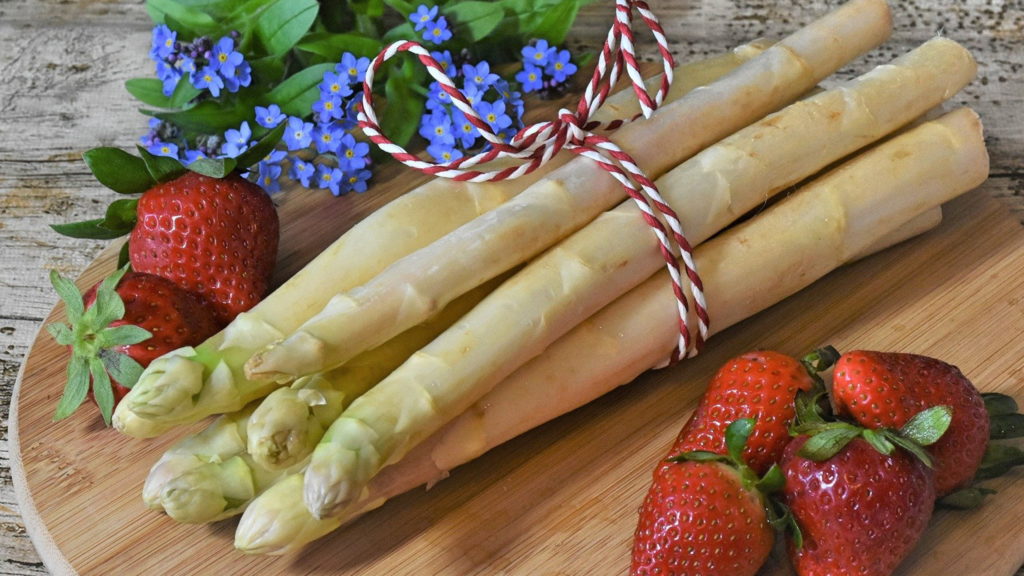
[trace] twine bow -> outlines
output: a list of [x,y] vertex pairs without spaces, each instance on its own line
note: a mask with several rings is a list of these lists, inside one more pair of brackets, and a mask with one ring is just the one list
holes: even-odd
[[[503,141],[479,115],[430,52],[416,42],[400,41],[387,46],[368,66],[363,85],[363,97],[358,117],[359,125],[370,140],[403,164],[428,174],[457,181],[484,182],[518,178],[542,166],[563,149],[591,159],[615,178],[640,209],[642,215],[657,237],[661,253],[671,277],[679,319],[679,342],[670,362],[697,354],[707,337],[709,322],[702,284],[693,259],[692,248],[686,239],[675,212],[662,198],[655,185],[628,154],[606,137],[593,132],[598,129],[611,130],[640,117],[649,118],[664,99],[672,82],[674,62],[660,24],[644,0],[616,0],[616,17],[601,51],[593,74],[575,112],[559,109],[556,119],[527,126],[508,142]],[[446,163],[424,161],[393,142],[382,133],[373,105],[372,85],[375,74],[382,64],[400,52],[410,52],[416,56],[452,102],[479,131],[491,146],[479,153]],[[654,35],[662,60],[664,74],[658,90],[652,97],[641,75],[635,53],[632,28],[634,9]],[[620,77],[624,68],[641,107],[641,113],[630,119],[617,119],[605,124],[589,119],[599,109]],[[699,325],[697,333],[692,336],[688,321],[689,305],[683,286],[684,272],[694,303],[694,310]],[[503,169],[491,171],[473,170],[474,166],[509,158],[520,161]]]

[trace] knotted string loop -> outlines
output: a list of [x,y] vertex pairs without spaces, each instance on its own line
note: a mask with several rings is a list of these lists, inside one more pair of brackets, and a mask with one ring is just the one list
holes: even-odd
[[[656,186],[630,156],[606,137],[593,132],[599,129],[612,130],[639,117],[649,118],[664,101],[673,79],[674,61],[662,28],[647,3],[641,0],[617,0],[614,21],[598,57],[597,65],[575,110],[560,109],[555,119],[526,126],[507,142],[482,118],[429,51],[414,41],[400,41],[387,46],[371,63],[365,75],[361,108],[358,114],[359,125],[371,141],[403,164],[427,174],[456,181],[483,182],[518,178],[537,169],[564,149],[589,158],[614,177],[633,200],[658,239],[660,250],[670,275],[677,304],[680,338],[670,362],[698,352],[707,337],[709,322],[702,284],[693,259],[692,248],[686,239],[675,212],[661,197]],[[375,75],[382,64],[400,52],[408,52],[416,56],[452,103],[490,144],[481,152],[444,163],[426,161],[397,145],[383,134],[374,108],[372,87]],[[634,9],[654,36],[662,61],[663,72],[657,92],[652,96],[641,75],[635,53],[633,30]],[[619,79],[624,69],[640,104],[641,112],[631,119],[616,119],[604,124],[591,120]],[[689,304],[683,285],[685,281],[690,290],[699,327],[693,337],[688,326]],[[517,161],[504,168],[490,171],[473,169],[499,159],[511,159]]]

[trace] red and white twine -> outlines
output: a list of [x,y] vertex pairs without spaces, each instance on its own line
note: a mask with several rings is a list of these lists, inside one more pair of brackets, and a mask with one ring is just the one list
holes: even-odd
[[[598,129],[612,130],[635,118],[649,117],[664,100],[672,80],[674,62],[661,26],[645,1],[639,0],[616,0],[616,17],[599,56],[596,68],[575,113],[561,108],[556,119],[527,126],[509,142],[504,142],[479,115],[430,52],[416,42],[400,41],[387,46],[372,62],[365,75],[362,104],[358,117],[360,127],[372,142],[404,164],[427,174],[459,181],[478,182],[512,179],[532,172],[564,149],[593,160],[620,182],[656,235],[671,278],[679,319],[679,343],[671,361],[697,354],[708,334],[709,320],[701,281],[696,269],[692,248],[686,239],[675,212],[661,197],[654,182],[649,179],[631,157],[607,138],[592,132]],[[416,56],[456,106],[491,145],[487,150],[446,163],[434,163],[420,159],[383,135],[373,106],[372,86],[375,73],[383,63],[401,52],[410,52]],[[664,74],[656,95],[651,96],[641,76],[635,54],[632,26],[634,9],[653,34],[662,58]],[[626,70],[642,112],[632,119],[617,119],[604,124],[589,118],[600,107],[620,77],[622,67]],[[496,171],[479,171],[471,168],[500,158],[514,158],[521,162]],[[699,327],[692,337],[688,321],[689,305],[683,286],[685,281],[690,290]]]

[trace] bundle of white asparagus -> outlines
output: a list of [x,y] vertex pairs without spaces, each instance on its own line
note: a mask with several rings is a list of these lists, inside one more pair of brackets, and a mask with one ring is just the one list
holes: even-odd
[[[115,424],[128,434],[145,437],[222,412],[202,433],[180,440],[154,467],[144,489],[145,503],[183,522],[208,522],[243,512],[235,546],[249,552],[280,553],[302,545],[404,491],[442,478],[453,468],[666,362],[678,338],[674,298],[655,237],[637,211],[616,182],[588,160],[558,158],[553,166],[522,180],[488,184],[430,182],[378,211],[346,234],[270,297],[201,346],[174,352],[154,362],[114,413]],[[891,27],[885,0],[854,0],[775,45],[754,45],[676,71],[686,83],[652,118],[627,124],[611,138],[636,159],[679,215],[702,278],[714,333],[781,300],[845,263],[936,225],[941,203],[977,186],[987,177],[988,165],[979,119],[965,108],[928,121],[919,119],[962,89],[975,75],[975,63],[964,48],[938,37],[887,64],[812,96],[803,97],[838,68],[885,40]],[[799,189],[738,226],[733,221],[796,185]],[[611,99],[604,110],[630,114],[625,95]]]

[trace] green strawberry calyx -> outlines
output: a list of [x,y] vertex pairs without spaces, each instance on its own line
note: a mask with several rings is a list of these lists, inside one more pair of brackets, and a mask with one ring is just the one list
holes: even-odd
[[899,429],[885,428],[870,429],[861,427],[845,421],[836,421],[828,422],[819,417],[801,421],[800,416],[807,417],[806,413],[798,415],[798,420],[790,432],[810,436],[798,452],[803,457],[816,461],[823,461],[829,459],[843,449],[853,439],[861,437],[882,454],[889,455],[898,447],[908,451],[929,467],[933,466],[932,459],[924,447],[935,443],[947,431],[952,419],[952,407],[941,405],[923,410],[915,415]]
[[[155,155],[138,145],[138,157],[115,147],[100,147],[89,150],[83,154],[84,161],[98,181],[118,194],[132,196],[141,194],[158,184],[171,181],[190,171],[214,178],[223,178],[237,171],[244,170],[265,158],[278,145],[284,130],[284,123],[264,135],[238,157],[200,158],[186,165],[176,158]],[[136,223],[137,198],[122,198],[112,202],[107,208],[104,217],[77,222],[50,225],[55,231],[66,236],[85,239],[110,240],[129,234]]]
[[971,509],[979,507],[989,495],[996,494],[995,490],[978,485],[977,483],[1002,476],[1015,467],[1024,465],[1024,450],[1014,445],[1001,443],[997,441],[1024,437],[1024,414],[1019,413],[1019,408],[1015,399],[1007,395],[993,392],[981,393],[990,423],[989,441],[981,462],[975,474],[972,484],[944,496],[937,503],[943,507],[958,509]]
[[88,394],[91,382],[93,395],[106,425],[110,425],[115,401],[112,378],[123,387],[130,389],[144,369],[138,362],[115,348],[143,342],[152,336],[150,332],[138,326],[126,324],[111,327],[111,323],[123,319],[125,312],[124,302],[115,289],[127,270],[125,266],[103,280],[97,288],[95,301],[87,309],[81,293],[72,281],[54,270],[50,272],[51,283],[65,305],[68,323],[52,323],[46,327],[57,343],[69,347],[72,353],[67,366],[67,381],[54,416],[55,421],[68,417],[83,403]]

